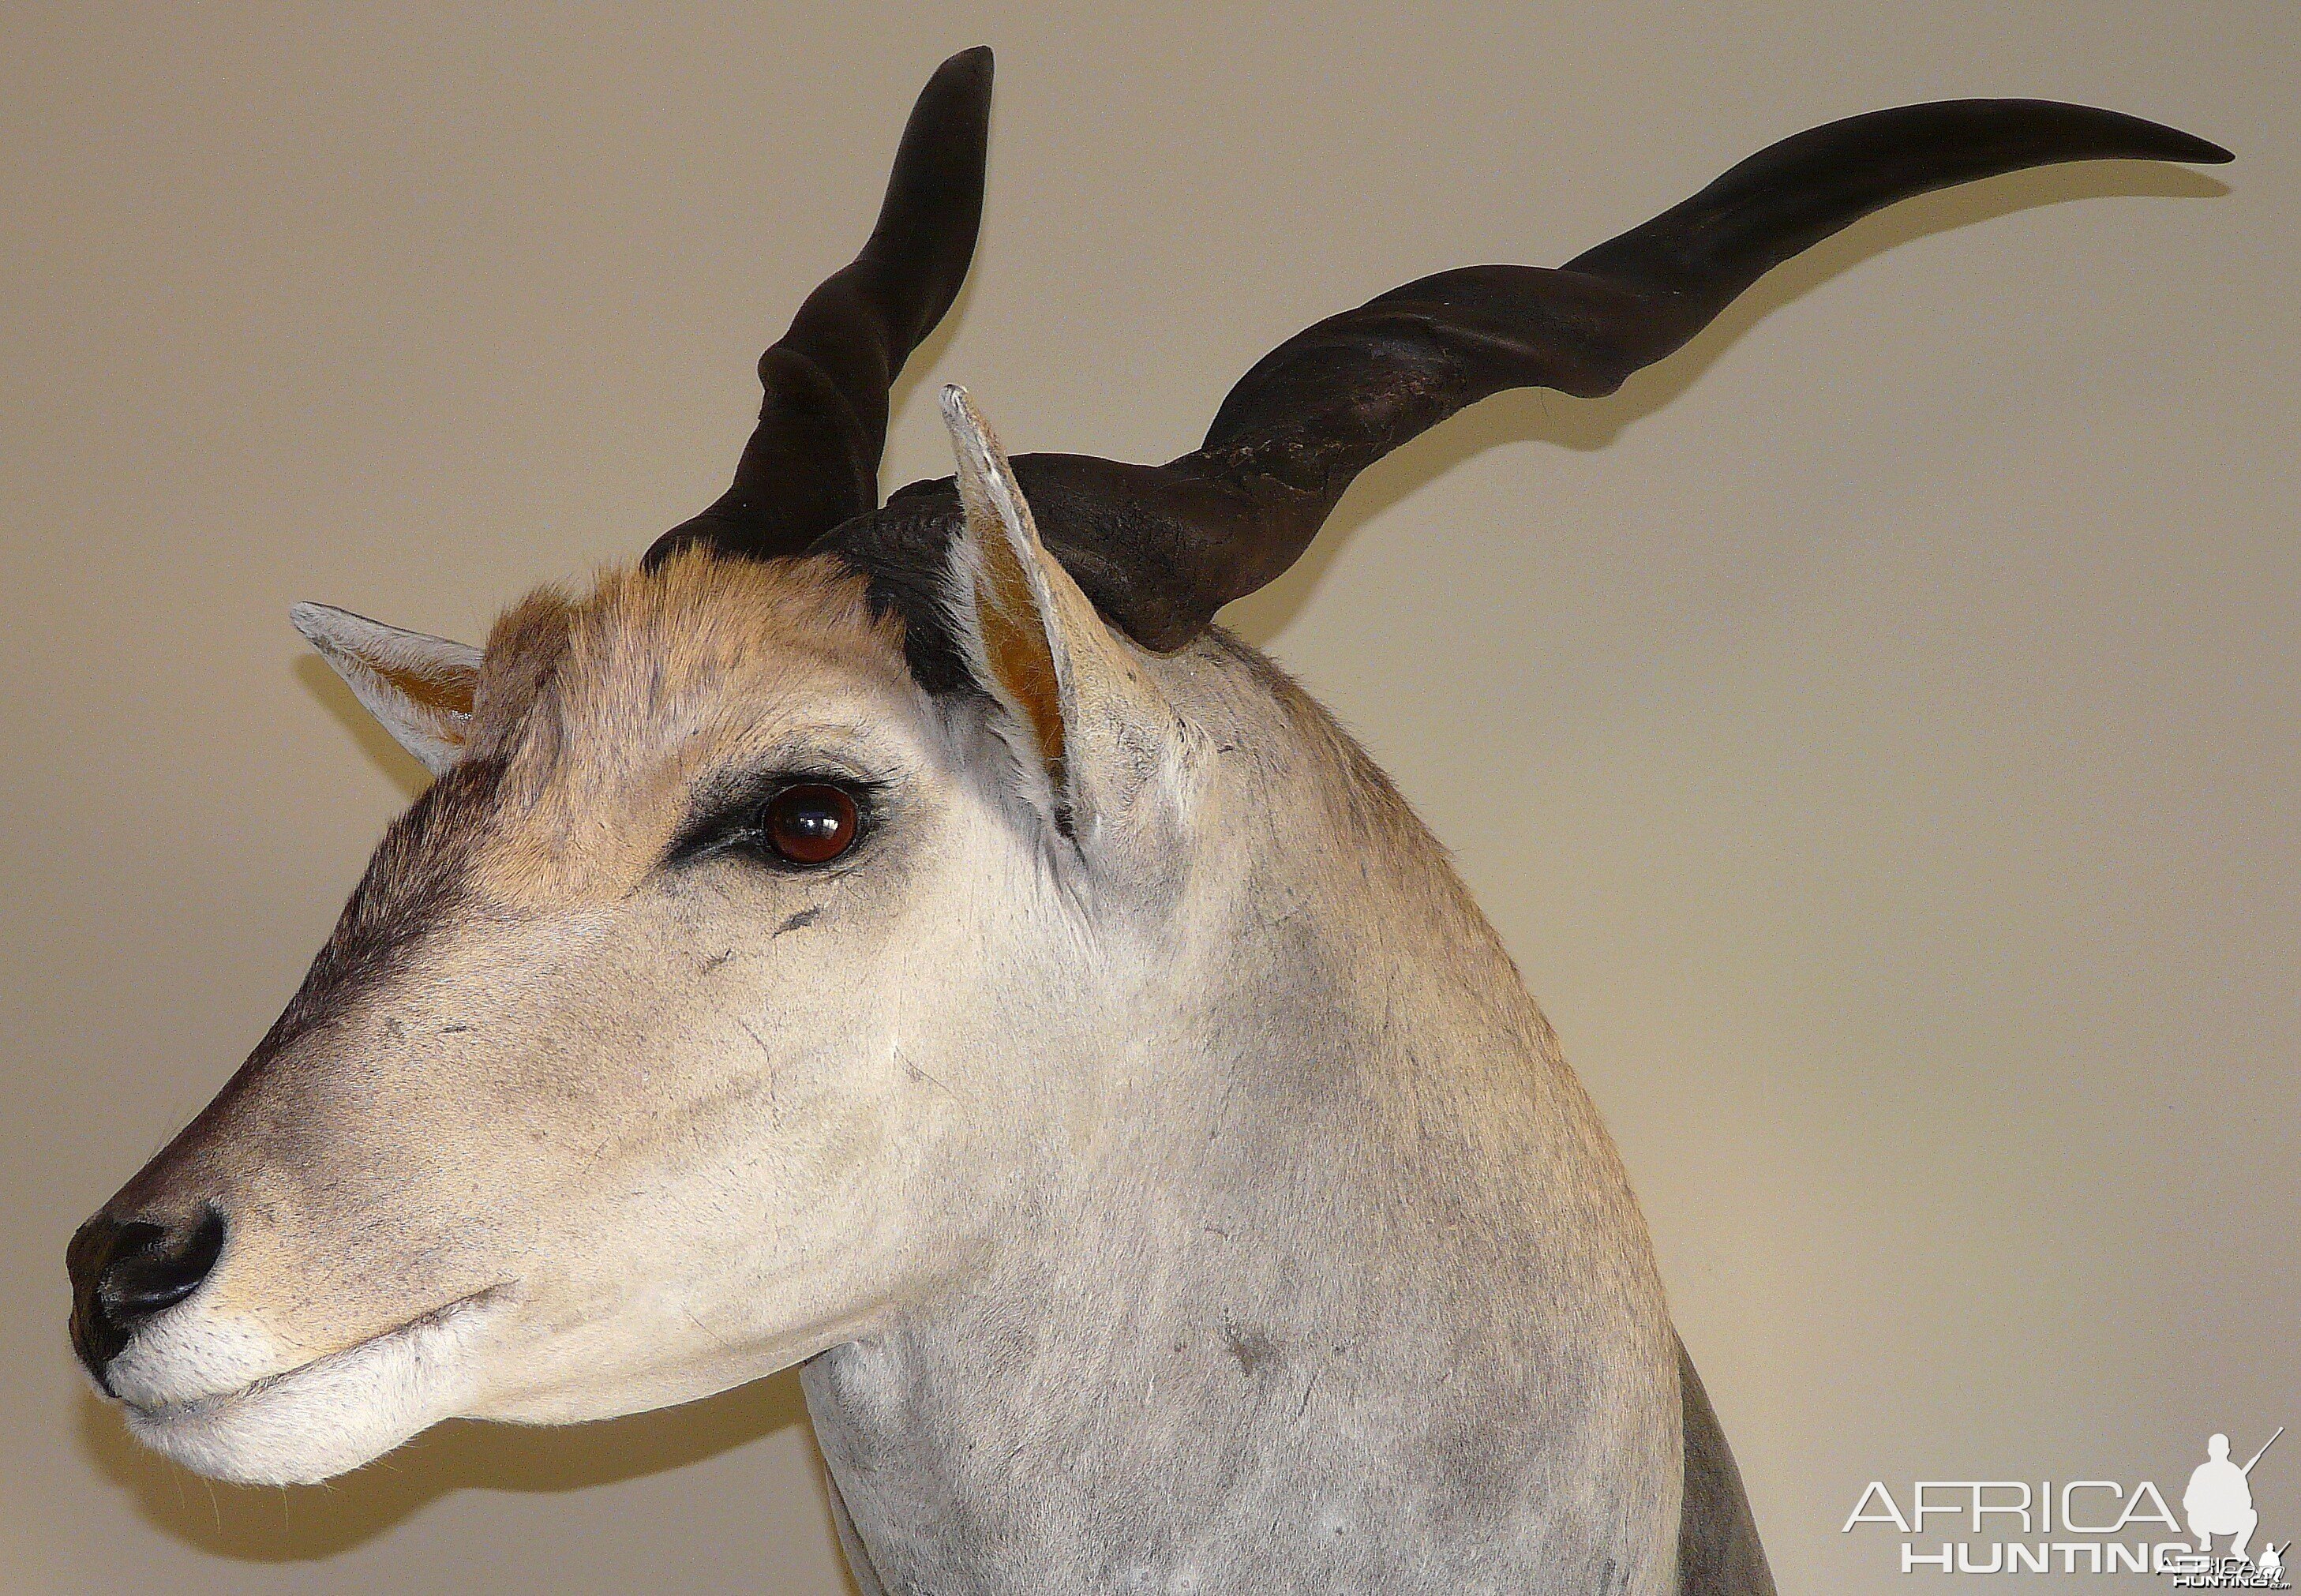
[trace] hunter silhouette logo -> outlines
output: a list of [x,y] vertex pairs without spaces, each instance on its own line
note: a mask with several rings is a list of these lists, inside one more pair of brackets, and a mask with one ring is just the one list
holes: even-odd
[[[2284,1575],[2282,1546],[2265,1540],[2257,1554],[2248,1554],[2246,1545],[2260,1524],[2252,1492],[2252,1471],[2284,1432],[2281,1425],[2245,1465],[2231,1462],[2228,1435],[2216,1433],[2208,1439],[2206,1461],[2194,1470],[2182,1499],[2183,1512],[2196,1544],[2196,1554],[2179,1572],[2174,1589],[2291,1589]],[[2214,1537],[2230,1537],[2223,1557],[2212,1557]]]
[[1901,1498],[1882,1481],[1870,1481],[1841,1528],[1847,1533],[1864,1525],[1891,1525],[1904,1536],[1899,1548],[1900,1572],[1955,1574],[2032,1573],[2076,1575],[2152,1573],[2172,1577],[2174,1590],[2289,1590],[2284,1555],[2292,1543],[2264,1537],[2249,1551],[2262,1521],[2255,1499],[2255,1469],[2283,1433],[2281,1425],[2243,1465],[2232,1460],[2230,1436],[2213,1433],[2180,1499],[2180,1517],[2162,1488],[2146,1478],[2129,1485],[2113,1479],[1912,1481]]
[[2249,1477],[2254,1467],[2283,1432],[2282,1425],[2241,1469],[2229,1461],[2230,1441],[2227,1434],[2213,1433],[2207,1443],[2208,1460],[2194,1471],[2181,1501],[2190,1532],[2196,1536],[2199,1552],[2210,1552],[2213,1537],[2224,1534],[2233,1537],[2227,1550],[2232,1557],[2247,1558],[2246,1543],[2258,1525],[2258,1515],[2253,1505]]

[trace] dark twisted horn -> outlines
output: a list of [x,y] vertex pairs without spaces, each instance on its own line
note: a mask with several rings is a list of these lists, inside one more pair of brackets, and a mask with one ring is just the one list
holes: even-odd
[[732,487],[707,510],[656,540],[642,562],[652,567],[682,547],[705,543],[730,555],[759,557],[800,554],[826,530],[878,506],[877,475],[889,418],[888,392],[908,355],[942,319],[963,283],[974,252],[983,195],[993,54],[984,46],[954,55],[941,64],[921,92],[900,139],[882,210],[862,253],[809,295],[782,338],[765,352],[758,365],[764,397],[758,425],[743,451]]
[[[1305,330],[1259,362],[1226,397],[1201,448],[1159,467],[1073,455],[1023,455],[1013,462],[1046,543],[1105,614],[1148,648],[1170,652],[1203,632],[1219,607],[1270,582],[1300,556],[1354,477],[1375,461],[1471,403],[1509,388],[1541,386],[1586,397],[1611,393],[1632,372],[1676,351],[1769,269],[1887,204],[1943,187],[2035,165],[2112,157],[2225,163],[2229,152],[2188,134],[2121,113],[2041,101],[1976,100],[1909,106],[1852,118],[1789,138],[1739,164],[1691,199],[1556,270],[1496,264],[1427,276]],[[942,515],[942,484],[917,484],[834,540],[897,590],[903,580],[874,548],[901,564]]]

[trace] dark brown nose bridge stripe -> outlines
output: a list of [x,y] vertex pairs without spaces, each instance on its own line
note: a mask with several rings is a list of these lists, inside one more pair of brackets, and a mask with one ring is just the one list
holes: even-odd
[[283,1045],[339,1007],[365,994],[389,973],[402,955],[468,902],[471,869],[495,809],[505,767],[498,760],[461,762],[436,781],[389,830],[281,1022],[286,1032],[271,1040]]
[[[297,1044],[370,996],[398,968],[405,955],[468,905],[471,866],[489,827],[504,769],[499,762],[460,764],[434,781],[389,828],[297,990],[270,1030],[216,1098],[117,1194],[107,1211],[131,1216],[149,1209],[169,1212],[210,1199],[201,1166],[211,1144],[229,1134],[247,1095]],[[197,1190],[178,1191],[188,1182]]]

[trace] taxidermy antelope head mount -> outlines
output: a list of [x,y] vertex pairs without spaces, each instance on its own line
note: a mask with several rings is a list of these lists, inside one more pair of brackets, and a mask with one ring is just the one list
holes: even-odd
[[1468,404],[1514,386],[1597,396],[1680,347],[1770,267],[1896,198],[2037,163],[2109,157],[2222,162],[2217,146],[2127,115],[2036,101],[1970,101],[1883,111],[1796,136],[1743,163],[1690,200],[1557,269],[1490,264],[1430,275],[1310,327],[1257,363],[1220,406],[1202,447],[1159,466],[1002,450],[964,393],[943,391],[958,474],[878,495],[890,384],[961,288],[982,202],[992,59],[977,49],[944,63],[913,112],[874,232],[761,359],[762,414],[726,494],[584,597],[529,596],[475,648],[312,605],[295,622],[437,781],[390,829],[294,1000],[214,1100],[72,1239],[73,1341],[88,1370],[146,1443],[219,1478],[308,1482],[356,1466],[450,1415],[560,1424],[690,1400],[802,1361],[843,1536],[866,1588],[1762,1590],[1766,1577],[1731,1462],[1671,1329],[1644,1230],[1609,1141],[1498,942],[1419,823],[1323,712],[1213,617],[1293,564],[1360,470]]

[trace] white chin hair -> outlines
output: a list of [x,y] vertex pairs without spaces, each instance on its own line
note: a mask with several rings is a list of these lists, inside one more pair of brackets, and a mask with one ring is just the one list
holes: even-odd
[[466,1300],[446,1307],[379,1337],[225,1394],[159,1406],[124,1405],[128,1428],[138,1440],[202,1475],[233,1483],[279,1485],[317,1483],[369,1462],[465,1406],[473,1383],[466,1351],[488,1316],[486,1300]]

